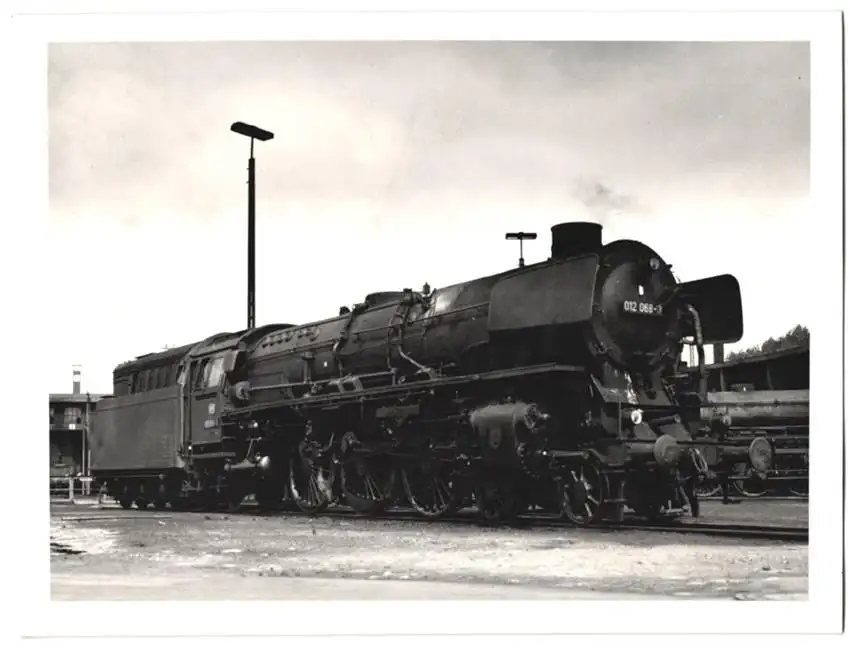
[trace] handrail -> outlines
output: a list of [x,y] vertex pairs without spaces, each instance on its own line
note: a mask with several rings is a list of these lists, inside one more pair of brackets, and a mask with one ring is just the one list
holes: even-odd
[[[54,498],[61,497],[73,505],[77,496],[76,492],[79,488],[79,497],[89,498],[94,496],[92,489],[93,477],[71,477],[50,477],[50,492],[51,502],[55,502]],[[65,496],[62,495],[67,492]]]

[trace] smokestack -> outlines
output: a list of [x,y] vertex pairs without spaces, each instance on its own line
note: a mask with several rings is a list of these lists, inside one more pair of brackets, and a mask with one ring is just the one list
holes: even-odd
[[556,225],[551,228],[552,235],[551,258],[555,260],[596,252],[602,247],[602,226],[596,223],[586,222],[569,222]]
[[720,343],[718,344],[713,344],[714,363],[718,364],[724,362],[724,344]]
[[73,394],[78,396],[81,392],[81,375],[80,366],[73,366]]

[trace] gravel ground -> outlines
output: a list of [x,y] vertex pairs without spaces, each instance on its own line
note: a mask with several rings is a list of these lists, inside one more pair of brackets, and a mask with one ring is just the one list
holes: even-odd
[[[358,599],[401,598],[588,598],[603,595],[682,598],[807,599],[808,546],[799,544],[637,532],[600,533],[578,530],[543,528],[510,529],[400,521],[244,514],[144,512],[91,505],[52,505],[51,512],[53,599],[210,599],[347,598]],[[739,505],[704,504],[702,521],[807,525],[808,507],[804,502],[746,502]],[[202,579],[216,585],[197,585]]]

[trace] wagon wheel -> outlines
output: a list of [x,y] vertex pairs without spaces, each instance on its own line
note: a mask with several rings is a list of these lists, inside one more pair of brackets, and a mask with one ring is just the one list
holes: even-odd
[[151,502],[152,497],[150,496],[145,484],[139,484],[135,496],[135,503],[138,509],[142,510],[147,509]]
[[756,476],[752,470],[742,465],[737,465],[736,470],[745,476],[745,480],[734,480],[732,483],[733,488],[740,494],[745,497],[756,498],[764,496],[768,493],[767,481]]
[[737,480],[733,482],[733,486],[736,491],[743,496],[753,498],[758,498],[767,494],[768,490],[762,481],[754,478],[748,478],[747,480],[739,481]]
[[593,459],[585,459],[579,464],[569,469],[560,482],[560,492],[561,510],[564,517],[575,525],[587,526],[593,523],[601,516],[604,504],[609,494],[609,485],[607,476],[603,474],[597,461]]
[[165,509],[169,499],[169,491],[164,481],[162,482],[156,487],[156,491],[153,497],[153,504],[155,509],[160,510]]
[[129,485],[125,484],[119,497],[117,498],[119,503],[123,509],[130,509],[137,498],[137,493],[135,489]]
[[395,469],[389,456],[379,455],[366,457],[355,457],[345,461],[341,467],[341,488],[347,503],[356,511],[363,514],[376,514],[386,509],[393,500],[393,494],[395,486]]
[[479,516],[487,523],[507,522],[513,522],[521,510],[522,501],[515,483],[508,474],[503,475],[495,474],[481,477],[475,488],[475,499]]
[[719,496],[722,489],[721,484],[713,480],[707,480],[693,488],[698,498],[706,498]]
[[313,459],[299,455],[295,455],[290,462],[289,484],[292,498],[298,508],[307,513],[320,513],[334,500],[333,485],[335,478],[335,472],[332,466],[323,466]]
[[794,496],[804,498],[809,496],[809,490],[808,479],[799,479],[801,480],[792,481],[787,485],[788,491]]
[[454,513],[460,506],[461,498],[449,473],[437,464],[429,460],[411,461],[402,468],[402,483],[409,503],[418,514],[426,518],[435,519]]

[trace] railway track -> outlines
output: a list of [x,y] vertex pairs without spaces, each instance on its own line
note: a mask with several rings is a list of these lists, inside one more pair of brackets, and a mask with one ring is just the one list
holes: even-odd
[[[552,514],[533,513],[520,515],[512,526],[516,528],[544,528],[586,532],[605,533],[629,531],[706,535],[716,537],[808,543],[808,527],[770,526],[718,523],[705,523],[688,519],[658,523],[639,520],[627,520],[623,522],[603,521],[589,527],[576,527]],[[366,516],[344,507],[326,510],[317,516],[295,511],[261,511],[258,506],[248,503],[237,511],[217,510],[117,510],[117,514],[107,517],[108,519],[149,518],[153,515],[159,518],[170,518],[173,514],[216,515],[258,515],[284,517],[304,517],[316,519],[356,520],[365,522],[377,520],[460,526],[487,526],[472,509],[460,511],[454,516],[431,520],[406,509],[391,509],[378,516]],[[80,515],[65,519],[75,521],[104,519],[103,515]]]
[[692,522],[685,522],[675,525],[632,523],[627,523],[612,525],[616,530],[649,530],[657,532],[668,532],[684,534],[695,534],[734,538],[744,538],[770,540],[777,540],[789,542],[808,542],[808,528],[798,527],[763,526],[751,525],[715,524]]

